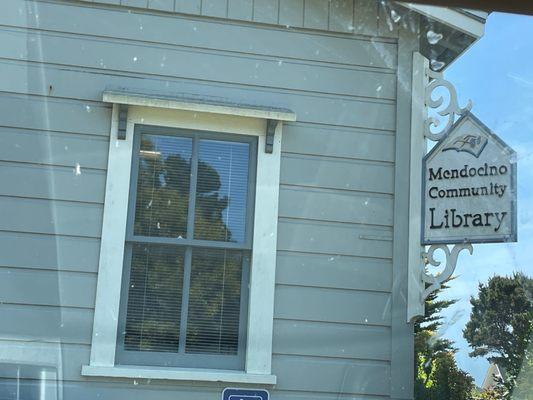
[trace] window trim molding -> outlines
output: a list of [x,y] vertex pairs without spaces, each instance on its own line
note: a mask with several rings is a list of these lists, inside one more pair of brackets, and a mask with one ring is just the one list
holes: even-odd
[[[82,376],[132,377],[148,376],[152,379],[163,379],[275,384],[276,378],[271,372],[276,253],[282,128],[281,120],[276,126],[272,154],[261,151],[265,146],[267,119],[272,119],[272,114],[257,116],[230,115],[226,113],[216,113],[210,108],[201,111],[196,108],[179,109],[175,107],[164,108],[160,105],[151,108],[149,100],[142,105],[129,105],[128,110],[125,139],[119,139],[119,103],[113,103],[106,188],[93,328],[90,363],[82,367]],[[134,130],[136,124],[151,125],[188,129],[195,129],[257,136],[258,141],[252,259],[248,311],[245,368],[243,372],[198,369],[133,367],[115,366],[120,301],[130,185]],[[296,118],[292,112],[291,120]]]
[[103,101],[109,103],[135,106],[139,106],[187,111],[215,113],[215,114],[257,118],[284,121],[296,121],[296,114],[290,110],[284,108],[260,106],[244,104],[230,103],[214,98],[174,97],[162,96],[157,96],[131,92],[125,92],[108,90],[103,92]]

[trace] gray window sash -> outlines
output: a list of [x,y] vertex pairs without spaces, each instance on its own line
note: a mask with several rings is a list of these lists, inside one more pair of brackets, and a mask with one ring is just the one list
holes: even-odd
[[[243,370],[244,366],[248,304],[248,286],[251,263],[251,254],[253,231],[253,212],[255,204],[255,182],[257,162],[257,138],[252,136],[169,128],[143,125],[136,125],[134,131],[133,154],[129,199],[121,299],[120,303],[116,358],[116,364],[135,365],[147,365],[177,367],[230,369]],[[133,243],[159,244],[185,247],[182,305],[181,310],[179,348],[177,353],[133,351],[125,350],[124,345]],[[243,250],[243,256],[239,321],[239,335],[237,355],[185,354],[190,280],[192,264],[192,249],[200,247],[233,250]],[[187,232],[187,238],[155,237],[134,235],[134,226],[139,160],[142,133],[186,137],[193,139]],[[194,223],[198,161],[198,142],[202,139],[245,142],[250,144],[245,238],[244,243],[225,242],[194,239]]]
[[212,248],[223,249],[248,250],[252,249],[250,245],[246,243],[242,244],[241,243],[227,242],[203,240],[194,239],[162,237],[140,236],[127,236],[126,241],[136,243],[162,244],[165,245],[175,245],[195,247]]
[[[250,255],[244,254],[243,259],[241,282],[241,290],[239,324],[239,341],[236,355],[227,355],[189,354],[185,353],[187,317],[187,305],[189,296],[185,281],[190,282],[191,258],[192,248],[187,248],[185,256],[186,260],[184,264],[184,282],[182,302],[182,312],[180,326],[179,348],[177,353],[145,351],[129,351],[125,349],[124,342],[126,323],[126,316],[129,293],[128,289],[129,285],[131,260],[133,248],[132,244],[127,244],[125,258],[128,268],[124,268],[122,286],[123,295],[121,299],[117,341],[116,360],[116,365],[133,365],[142,366],[147,365],[165,367],[181,367],[238,370],[244,370],[244,363],[246,347],[246,332],[249,294],[247,282],[249,281],[250,269]],[[187,263],[187,256],[190,261]]]
[[[201,246],[205,247],[225,248],[242,248],[251,249],[253,241],[253,211],[255,207],[255,182],[257,163],[257,138],[253,136],[190,130],[143,125],[136,125],[134,131],[133,154],[128,210],[128,216],[126,234],[126,241],[135,241],[142,237],[144,242],[170,244],[178,244],[194,246],[193,242],[202,242]],[[185,137],[191,138],[193,142],[191,165],[191,180],[189,192],[190,199],[189,203],[188,216],[187,238],[150,237],[135,235],[134,230],[135,206],[136,206],[138,170],[140,161],[138,156],[141,144],[141,137],[143,133],[149,134]],[[246,222],[245,239],[243,244],[237,244],[233,242],[209,241],[194,239],[194,219],[198,157],[197,144],[200,139],[242,142],[250,144]],[[242,245],[239,247],[231,247],[234,245]],[[182,242],[189,239],[188,243]],[[219,247],[218,243],[224,245]]]

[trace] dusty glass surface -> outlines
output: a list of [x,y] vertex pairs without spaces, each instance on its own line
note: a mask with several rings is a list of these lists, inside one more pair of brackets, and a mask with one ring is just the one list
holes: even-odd
[[[0,400],[142,399],[311,400],[533,400],[533,270],[530,259],[533,238],[533,16],[380,0],[3,0],[0,9]],[[453,242],[422,246],[424,156],[469,116],[486,135],[468,131],[446,148],[447,172],[429,175],[452,191],[433,189],[442,200],[428,215],[447,210],[428,226],[452,234],[461,206],[468,210],[459,219],[475,234]],[[488,140],[498,141],[505,155],[485,160],[483,152]],[[511,233],[480,242],[476,227],[493,228]],[[471,209],[478,192],[484,193],[483,211]],[[505,184],[488,175],[492,168],[505,176]],[[495,198],[507,202],[505,212],[495,209]],[[466,194],[448,208],[448,199]]]

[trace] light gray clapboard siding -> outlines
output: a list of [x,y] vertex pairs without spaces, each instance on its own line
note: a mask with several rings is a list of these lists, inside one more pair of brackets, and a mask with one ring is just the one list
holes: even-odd
[[[134,400],[187,400],[191,399],[198,400],[213,400],[221,397],[223,387],[209,387],[179,386],[153,381],[136,380],[137,385],[133,385],[129,380],[112,383],[101,381],[91,381],[69,382],[60,388],[64,399],[71,399],[88,400],[98,398],[108,399],[112,398]],[[269,390],[271,400],[347,400],[383,400],[383,396],[361,395],[291,391]],[[14,379],[0,379],[0,388],[6,391],[16,392],[18,382]],[[36,380],[19,381],[19,390],[39,390],[40,381]]]
[[[275,318],[331,322],[377,325],[390,325],[390,306],[388,293],[366,291],[285,285],[277,285],[276,290]],[[0,274],[2,278],[0,295],[2,303],[57,306],[89,308],[94,308],[94,296],[96,281],[96,274],[70,271],[44,270],[17,268],[0,267]],[[345,307],[338,307],[341,303]]]
[[[6,108],[0,110],[0,117],[5,117],[3,126],[20,126],[34,129],[67,131],[93,134],[108,135],[111,108],[95,105],[94,101],[101,101],[102,88],[122,86],[141,91],[156,91],[163,94],[185,93],[191,96],[205,96],[222,98],[232,102],[282,106],[293,110],[301,122],[335,125],[390,131],[394,131],[394,104],[331,95],[307,94],[259,88],[251,93],[250,88],[228,85],[210,85],[205,83],[172,78],[166,81],[160,77],[156,79],[112,75],[42,66],[43,71],[35,68],[30,76],[44,74],[55,88],[52,95],[68,99],[49,98],[45,99],[31,96],[18,96],[7,94],[17,104],[13,104],[5,99],[0,99],[0,106],[5,104]],[[27,106],[23,102],[24,97],[32,103],[28,107],[30,114],[24,118],[13,114],[18,108]],[[57,115],[63,115],[64,119],[60,120],[55,117],[45,118],[46,110]],[[24,80],[27,75],[14,72],[12,76]],[[43,88],[37,88],[30,93],[43,95]],[[76,81],[79,85],[67,85],[72,81]],[[76,103],[69,99],[80,99]],[[14,88],[18,83],[9,84]]]
[[275,300],[275,318],[284,319],[345,323],[367,325],[373,325],[390,326],[390,294],[385,293],[336,289],[304,287],[277,285]]
[[[369,395],[376,394],[386,395],[389,389],[387,383],[389,372],[388,362],[378,361],[331,359],[319,357],[284,356],[274,355],[272,365],[273,373],[278,375],[278,383],[273,391],[273,400],[276,390],[309,391],[328,393],[358,394],[362,391]],[[170,390],[175,399],[207,399],[219,394],[226,385],[222,383],[213,384],[182,382],[167,384],[156,381],[136,380],[137,385],[133,385],[132,380],[119,381],[109,384],[99,379],[83,378],[82,382],[95,381],[91,384],[95,386],[101,385],[116,389],[119,395],[122,387],[129,387],[131,391],[127,398],[146,398],[152,386],[156,388],[163,393]],[[42,348],[56,349],[62,351],[63,387],[77,385],[80,380],[79,373],[79,365],[86,365],[89,361],[90,348],[88,345],[43,343]],[[23,341],[19,342],[0,340],[0,349],[4,346],[23,349],[25,345]],[[156,391],[150,398],[159,399]],[[66,397],[67,399],[81,397]],[[0,377],[3,372],[0,368]],[[81,399],[88,398],[82,395]]]
[[[182,48],[166,48],[162,54],[161,49],[154,46],[144,46],[140,48],[138,44],[95,39],[88,41],[79,37],[46,34],[30,35],[31,40],[27,41],[28,34],[24,32],[0,30],[0,40],[11,45],[3,45],[0,52],[2,58],[16,59],[22,48],[24,58],[33,61],[42,61],[47,63],[69,65],[81,67],[100,68],[137,73],[143,72],[153,75],[172,76],[193,79],[294,90],[303,89],[315,92],[374,98],[394,99],[395,74],[351,68],[306,64],[285,60],[255,58],[215,51],[208,52]],[[121,57],[109,56],[114,52],[121,54]],[[214,68],[213,65],[225,65],[225,68]],[[41,54],[41,47],[47,50]],[[187,63],[179,62],[187,58]],[[100,54],[104,57],[94,57]]]
[[0,162],[0,196],[8,196],[25,197],[97,203],[103,204],[106,176],[105,171],[88,169],[78,163],[72,167],[52,166],[18,163]]
[[[57,354],[61,354],[60,359],[62,373],[64,382],[63,385],[68,387],[69,381],[80,381],[80,366],[89,363],[90,346],[86,345],[53,343],[43,343],[38,342],[34,344],[30,343],[31,346],[42,349],[44,354],[48,350],[54,350]],[[6,347],[10,349],[10,354],[20,351],[23,355],[28,345],[27,341],[19,341],[0,339],[0,353],[5,354],[3,351]],[[41,359],[32,360],[35,365],[50,365],[52,360]],[[5,370],[0,368],[0,377],[4,376]],[[64,400],[71,400],[67,398]]]
[[392,263],[388,260],[346,256],[297,253],[280,251],[277,256],[276,273],[276,282],[280,284],[318,287],[369,290],[388,292],[392,289]]
[[[365,34],[372,35],[381,35],[391,37],[397,37],[398,33],[397,29],[379,29],[380,21],[377,12],[377,1],[373,0],[371,2],[376,3],[376,7],[370,8],[357,9],[358,0],[306,0],[254,0],[253,7],[253,13],[228,13],[228,0],[221,0],[217,2],[213,0],[176,0],[174,8],[176,12],[214,17],[283,25],[290,27],[317,29],[328,31],[352,33],[355,25],[368,24]],[[169,0],[121,0],[122,5],[131,7],[155,9],[165,11],[171,11]],[[111,4],[118,4],[118,0],[81,0],[88,2]],[[312,14],[315,18],[304,18],[306,13]],[[354,8],[359,12],[354,13]],[[318,19],[321,24],[316,24]],[[150,4],[155,1],[155,5]]]
[[10,268],[0,267],[0,295],[1,303],[56,306],[90,308],[94,307],[96,280],[96,274],[82,273],[77,272]]
[[67,270],[86,272],[96,272],[98,267],[98,261],[100,241],[95,238],[72,237],[49,234],[39,234],[16,232],[0,232],[0,266],[29,268],[38,269]]
[[[221,397],[223,388],[216,388],[180,387],[178,392],[169,385],[163,386],[155,381],[145,382],[137,380],[137,385],[133,386],[130,382],[120,382],[114,385],[101,381],[70,382],[61,389],[65,398],[81,399],[86,400],[97,398],[115,398],[122,399],[126,397],[130,400],[165,400],[184,400],[188,399],[203,400],[210,400]],[[291,391],[270,390],[270,399],[275,400],[304,399],[309,400],[383,400],[382,396],[343,394]],[[24,381],[18,386],[20,390],[39,390],[39,381],[34,380],[30,381]],[[15,379],[0,379],[0,386],[6,390],[16,391],[17,385]]]
[[272,398],[274,400],[383,400],[384,396],[378,396],[361,394],[327,393],[310,392],[296,391],[290,391],[276,390]]
[[[221,387],[195,387],[190,385],[182,385],[177,388],[168,383],[153,381],[147,382],[144,380],[135,380],[135,385],[129,380],[120,380],[113,384],[101,381],[66,381],[57,388],[50,381],[42,383],[52,390],[59,390],[62,394],[63,399],[87,400],[100,398],[102,399],[155,400],[184,400],[188,399],[201,400],[211,400],[220,398],[223,388]],[[0,379],[0,397],[3,393],[7,393],[4,398],[13,398],[8,396],[8,391],[16,393],[17,389],[22,393],[39,393],[41,381],[37,380],[30,380],[22,381],[19,387],[15,379]]]
[[[171,18],[148,14],[128,13],[118,9],[87,8],[80,4],[62,5],[51,3],[38,3],[39,11],[39,22],[28,18],[18,12],[22,0],[4,0],[0,25],[25,28],[26,26],[37,29],[94,36],[112,39],[127,39],[146,44],[166,44],[181,47],[208,49],[262,56],[304,60],[357,66],[370,66],[395,70],[396,66],[396,43],[378,38],[372,38],[326,35],[316,33],[257,26],[226,24],[211,20],[182,18],[178,16]],[[263,0],[254,0],[254,5],[258,6]],[[115,24],[107,24],[106,20],[113,20]],[[55,17],[60,11],[63,18]],[[185,0],[191,5],[192,0]],[[103,53],[100,57],[108,55]],[[26,43],[21,49],[26,48]]]
[[389,259],[392,255],[392,233],[390,228],[374,227],[343,223],[330,223],[322,221],[313,221],[280,219],[278,226],[278,250],[324,254],[369,257]]
[[276,388],[291,390],[305,390],[321,392],[333,392],[342,393],[388,395],[390,391],[389,385],[390,367],[387,362],[380,362],[325,359],[306,357],[274,356],[272,363],[273,372],[279,377]]
[[357,359],[390,360],[390,329],[385,327],[373,327],[341,324],[303,321],[278,320],[274,322],[273,353],[277,354],[318,356]]
[[[98,153],[93,168],[106,169],[107,146],[103,146],[109,133],[110,107],[99,104],[103,88],[120,87],[162,93],[181,93],[223,97],[232,101],[283,106],[296,110],[299,122],[285,126],[279,233],[279,246],[273,371],[282,381],[271,391],[273,399],[368,399],[388,396],[390,347],[391,233],[395,114],[397,44],[390,40],[321,33],[262,25],[228,24],[219,19],[200,18],[97,6],[83,7],[83,3],[38,2],[40,24],[17,15],[23,1],[7,0],[0,24],[13,27],[0,31],[0,36],[10,42],[0,45],[1,66],[0,101],[9,108],[0,109],[1,124],[29,136],[47,135],[57,155],[35,155],[37,144],[8,158],[10,169],[24,169],[13,162],[51,164],[27,173],[35,176],[50,170],[62,191],[61,201],[2,197],[8,211],[22,218],[8,217],[0,232],[0,268],[10,289],[4,292],[9,304],[3,304],[7,317],[18,320],[7,333],[33,334],[22,319],[35,317],[45,331],[40,338],[56,337],[80,344],[64,344],[65,399],[92,398],[99,392],[110,398],[211,398],[219,396],[224,384],[159,383],[132,385],[132,381],[86,379],[80,376],[80,366],[88,363],[101,222],[101,206],[63,201],[103,197],[103,188],[70,193],[66,187],[73,177],[62,174],[77,162],[88,167],[93,161],[81,162],[85,139],[98,144],[85,150]],[[237,3],[243,3],[243,18],[274,18],[278,24],[278,1],[255,0],[251,11],[246,2],[228,0],[227,11],[230,19]],[[324,23],[319,1],[305,0],[302,25],[318,30]],[[36,185],[32,194],[28,184],[10,185],[8,195],[44,196],[44,186]],[[355,9],[351,15],[337,13],[343,29],[362,29],[350,18],[363,18]],[[78,139],[70,156],[61,150],[61,145],[70,137]],[[185,56],[200,67],[194,69],[175,65]],[[147,0],[147,8],[164,10],[169,4]],[[309,342],[293,343],[301,331],[308,332]],[[13,289],[22,286],[36,292],[24,296]],[[201,64],[217,59],[219,72]],[[331,6],[350,7],[350,2],[334,1]],[[326,346],[317,345],[325,338],[337,338]],[[324,171],[313,179],[307,170]],[[40,110],[27,116],[20,109]],[[25,249],[25,254],[14,254],[11,249]],[[186,2],[194,13],[195,1]],[[307,198],[314,200],[297,208]],[[35,30],[25,32],[26,23]],[[224,77],[224,69],[235,74]],[[41,57],[37,46],[44,45]],[[371,20],[365,30],[373,30]],[[373,339],[382,345],[369,345]],[[185,2],[175,1],[180,8]]]
[[71,132],[108,136],[110,128],[111,108],[106,106],[97,105],[93,103],[84,103],[75,101],[45,98],[22,95],[11,95],[1,94],[0,99],[0,124],[5,127],[11,127],[41,130]]
[[58,341],[62,343],[87,344],[90,345],[93,320],[93,311],[90,309],[64,307],[55,307],[35,305],[17,304],[0,304],[0,319],[5,322],[0,325],[0,337],[8,338],[12,337],[26,340],[41,341]]
[[[159,383],[155,381],[146,382],[142,380],[136,380],[137,385],[133,385],[127,381],[122,381],[112,384],[101,381],[68,382],[60,388],[64,398],[89,400],[97,398],[101,400],[113,400],[126,398],[130,400],[187,400],[191,399],[198,400],[212,400],[221,397],[223,387],[209,387],[179,386],[177,389],[169,384]],[[377,396],[357,394],[337,394],[297,391],[270,390],[269,390],[272,400],[304,399],[329,400],[383,400],[383,396]],[[38,394],[41,382],[37,380],[25,379],[18,382],[14,379],[0,379],[0,389],[11,393],[16,392],[17,388],[24,393],[34,390]],[[52,385],[48,382],[44,384],[49,387]]]
[[100,237],[101,231],[103,206],[98,204],[69,202],[43,199],[35,199],[8,197],[0,196],[0,208],[2,212],[2,218],[0,218],[0,230],[21,232],[66,235],[90,237],[95,238]]
[[0,127],[0,160],[9,161],[73,167],[78,163],[84,167],[103,170],[107,169],[107,158],[109,142],[105,138],[93,136],[59,132],[49,132],[37,130]]
[[279,217],[311,219],[335,222],[342,222],[375,225],[392,226],[392,209],[393,205],[392,196],[384,195],[374,195],[365,193],[322,189],[282,186],[280,190],[279,203]]
[[304,155],[283,154],[281,164],[281,183],[286,184],[326,188],[392,194],[394,190],[394,168],[392,164],[362,161],[336,158],[316,157]]
[[373,131],[368,131],[346,128],[341,128],[333,126],[304,124],[298,122],[294,123],[284,123],[283,130],[282,151],[285,152],[328,156],[359,159],[364,160],[373,160],[390,162],[394,162],[394,136],[390,134]]
[[[273,331],[274,354],[303,355],[357,359],[382,360],[387,361],[390,357],[390,328],[377,326],[364,326],[349,324],[283,320],[275,320]],[[93,319],[93,310],[83,308],[59,307],[19,304],[0,304],[0,316],[5,323],[0,326],[0,337],[8,338],[13,337],[23,340],[48,341],[57,341],[61,343],[90,345]]]
[[[358,127],[390,131],[394,130],[394,105],[319,95],[306,95],[291,93],[276,93],[265,90],[253,92],[239,88],[222,87],[182,81],[167,85],[164,80],[154,81],[154,87],[161,88],[160,93],[169,93],[169,87],[176,87],[179,93],[202,95],[204,93],[216,94],[232,101],[248,103],[269,105],[278,103],[296,112],[299,121],[312,123]],[[111,108],[99,107],[93,103],[75,102],[69,99],[46,99],[30,96],[2,95],[0,99],[0,117],[4,126],[104,135],[109,135],[109,122],[111,118]],[[101,99],[102,93],[101,86],[91,86],[103,82],[121,82],[120,78],[109,76],[103,79],[91,79],[91,74],[69,72],[72,78],[89,78],[73,82],[74,86],[65,88],[65,92],[70,92],[70,98],[86,98],[91,95],[96,99]],[[31,114],[22,117],[12,113],[25,106]],[[131,83],[141,85],[138,80],[125,77],[121,80],[126,84]],[[49,113],[53,113],[49,120],[44,116]],[[63,115],[64,119],[59,119],[54,115]],[[143,86],[149,86],[147,81]]]

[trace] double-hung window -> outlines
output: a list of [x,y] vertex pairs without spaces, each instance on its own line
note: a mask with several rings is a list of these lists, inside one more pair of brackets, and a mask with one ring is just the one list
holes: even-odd
[[252,242],[253,214],[257,137],[139,125],[134,132],[132,172],[117,351],[117,364],[125,364],[235,369],[244,370],[247,304]]
[[278,207],[281,152],[282,121],[294,121],[296,116],[290,110],[268,107],[245,106],[227,102],[165,97],[121,91],[104,92],[103,101],[113,104],[104,208],[90,362],[82,367],[82,375],[89,376],[239,383],[274,384],[277,378],[271,373]]

